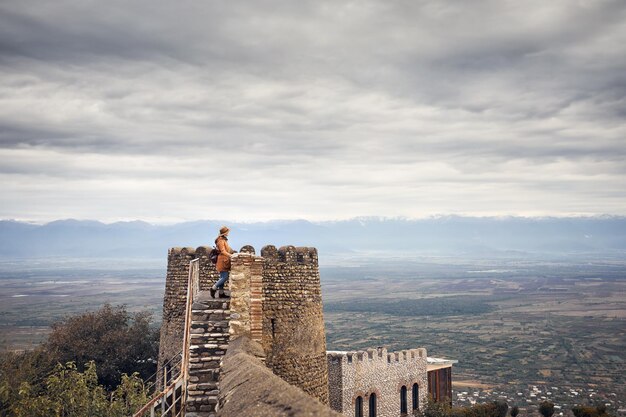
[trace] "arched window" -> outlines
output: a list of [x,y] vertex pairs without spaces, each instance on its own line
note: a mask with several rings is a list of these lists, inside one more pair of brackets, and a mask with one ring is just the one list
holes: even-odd
[[356,399],[355,404],[355,417],[364,417],[363,414],[363,398],[360,396],[359,395]]
[[414,383],[412,389],[412,409],[415,410],[419,408],[419,387],[417,383]]
[[400,413],[402,414],[406,414],[408,413],[407,406],[407,390],[406,386],[402,386],[400,392]]
[[371,393],[369,399],[369,417],[377,417],[377,409],[376,411],[377,403],[376,393]]

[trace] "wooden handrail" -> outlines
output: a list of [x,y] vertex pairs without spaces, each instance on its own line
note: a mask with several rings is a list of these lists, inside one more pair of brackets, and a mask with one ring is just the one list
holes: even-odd
[[174,382],[159,393],[154,397],[145,405],[138,411],[132,417],[140,417],[154,405],[160,399],[170,393],[169,391],[177,389],[176,385],[181,381],[182,375],[176,378]]
[[181,397],[182,405],[181,410],[183,417],[186,409],[186,382],[188,379],[189,369],[188,365],[189,361],[190,338],[191,332],[190,332],[192,313],[192,307],[194,299],[199,290],[199,259],[197,258],[190,262],[189,271],[187,291],[187,299],[184,331],[183,352],[183,358],[182,362],[185,366],[181,368],[181,376],[185,382],[182,388]]

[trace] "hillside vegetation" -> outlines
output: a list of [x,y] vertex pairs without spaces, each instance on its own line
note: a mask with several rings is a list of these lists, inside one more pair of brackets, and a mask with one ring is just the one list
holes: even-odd
[[129,314],[124,306],[113,307],[107,304],[97,311],[71,316],[54,324],[48,339],[34,350],[21,353],[5,351],[0,354],[0,415],[9,417],[68,416],[120,417],[129,415],[145,402],[151,387],[143,385],[145,380],[150,380],[156,370],[156,359],[158,351],[157,330],[152,326],[150,316],[145,313]]

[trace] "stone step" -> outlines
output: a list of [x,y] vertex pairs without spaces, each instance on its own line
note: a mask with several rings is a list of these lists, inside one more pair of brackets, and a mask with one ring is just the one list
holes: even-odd
[[226,352],[230,338],[229,334],[230,324],[230,298],[221,298],[215,299],[211,297],[209,291],[202,291],[196,295],[192,308],[191,337],[187,407],[187,416],[208,417],[215,415],[215,411],[219,389],[219,377],[222,357]]

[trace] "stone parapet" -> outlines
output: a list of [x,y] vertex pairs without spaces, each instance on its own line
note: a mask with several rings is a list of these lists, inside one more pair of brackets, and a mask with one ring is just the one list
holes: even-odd
[[261,249],[261,256],[266,259],[276,262],[296,264],[306,264],[313,265],[317,267],[318,263],[318,258],[317,249],[312,247],[305,247],[283,246],[278,249],[272,245],[267,245]]
[[327,352],[327,357],[329,361],[343,361],[347,365],[359,362],[368,361],[386,361],[387,363],[419,360],[419,358],[427,359],[427,352],[425,348],[421,348],[389,352],[385,347],[380,347],[375,349],[369,349],[362,351],[348,351],[344,352],[332,351]]

